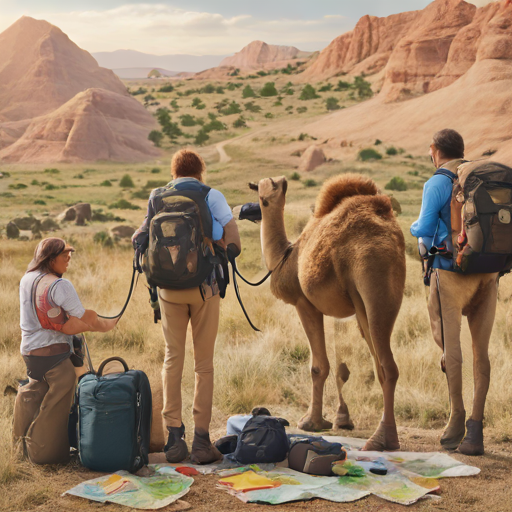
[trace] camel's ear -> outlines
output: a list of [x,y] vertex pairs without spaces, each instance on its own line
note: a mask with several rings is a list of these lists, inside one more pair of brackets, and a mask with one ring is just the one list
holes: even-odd
[[270,181],[272,185],[274,191],[275,190],[277,189],[277,185],[273,179],[271,178],[269,178]]
[[287,183],[286,178],[283,183],[282,189],[283,191],[283,195],[286,195],[287,189],[287,185],[288,187]]
[[258,191],[258,186],[257,184],[253,182],[249,182],[248,185],[250,189],[254,191]]

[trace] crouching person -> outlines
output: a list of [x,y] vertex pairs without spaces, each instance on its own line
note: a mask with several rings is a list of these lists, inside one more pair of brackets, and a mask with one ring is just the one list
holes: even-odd
[[194,464],[208,464],[223,457],[211,443],[209,433],[212,410],[214,373],[213,363],[214,349],[219,323],[220,300],[224,295],[227,278],[227,260],[223,257],[226,248],[231,259],[239,254],[241,246],[238,228],[223,194],[203,184],[205,165],[198,153],[185,149],[177,152],[172,159],[171,168],[172,181],[166,186],[153,191],[149,199],[147,215],[142,225],[132,238],[137,258],[148,249],[144,262],[144,270],[150,286],[157,288],[166,347],[162,373],[164,401],[162,415],[168,431],[168,441],[164,449],[168,461],[172,463],[183,461],[189,455],[182,418],[181,385],[185,354],[187,327],[191,323],[194,352],[195,374],[195,391],[193,409],[195,429],[190,458]]
[[48,238],[41,241],[36,248],[34,257],[20,283],[20,324],[22,332],[21,352],[27,368],[28,383],[20,387],[15,403],[13,432],[15,444],[30,461],[37,464],[67,463],[69,459],[68,420],[77,377],[71,358],[73,354],[73,335],[88,331],[107,332],[115,327],[117,320],[100,319],[94,311],[84,309],[71,282],[61,277],[67,270],[74,249],[59,238]]

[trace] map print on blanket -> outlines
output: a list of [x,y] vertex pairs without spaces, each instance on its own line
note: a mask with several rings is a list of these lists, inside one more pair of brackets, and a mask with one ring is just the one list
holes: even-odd
[[[348,457],[352,463],[360,467],[362,476],[324,477],[316,477],[294,471],[288,468],[276,468],[271,471],[255,471],[259,476],[280,483],[279,487],[244,492],[225,485],[218,486],[244,502],[255,502],[273,504],[280,504],[293,501],[320,498],[335,502],[352,502],[372,494],[392,502],[404,505],[411,505],[427,494],[439,488],[438,478],[469,476],[478,474],[480,469],[466,465],[444,453],[372,452],[348,451]],[[386,476],[376,475],[369,471],[379,461],[388,471]]]
[[155,510],[167,506],[187,494],[194,479],[180,474],[170,467],[161,467],[157,465],[150,465],[149,468],[155,470],[155,474],[148,477],[139,477],[125,471],[119,472],[83,482],[72,489],[63,493],[105,503],[109,502],[145,510]]

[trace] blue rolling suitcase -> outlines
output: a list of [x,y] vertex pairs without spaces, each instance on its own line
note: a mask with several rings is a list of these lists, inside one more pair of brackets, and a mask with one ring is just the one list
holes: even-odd
[[[114,472],[119,470],[136,471],[148,463],[151,425],[152,401],[150,383],[145,373],[137,370],[129,370],[125,361],[117,357],[111,357],[102,362],[96,374],[86,374],[80,380],[77,391],[78,417],[78,449],[82,465],[92,470],[104,472]],[[105,365],[112,361],[122,362],[125,372],[102,376]]]

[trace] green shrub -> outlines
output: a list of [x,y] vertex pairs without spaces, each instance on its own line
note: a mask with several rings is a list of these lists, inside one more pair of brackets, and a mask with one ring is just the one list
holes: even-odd
[[289,111],[293,110],[294,107],[291,105],[287,106],[287,108],[286,106],[285,111]]
[[147,91],[147,89],[140,87],[138,87],[140,88],[134,91],[130,91],[130,94],[133,95],[138,95],[145,94]]
[[218,86],[215,91],[218,94],[223,94],[225,93],[224,88],[225,87],[219,86]]
[[418,176],[419,174],[420,173],[416,170],[412,171],[408,171],[408,174],[412,176]]
[[152,142],[153,142],[156,147],[160,147],[161,142],[163,138],[163,135],[161,131],[156,130],[152,130],[148,135],[148,139]]
[[170,104],[170,105],[176,112],[179,108],[179,106],[176,99],[173,99]]
[[[45,185],[44,189],[47,190],[55,190],[59,189],[59,187],[53,184],[49,183]],[[18,187],[20,188],[24,188],[27,186],[22,186],[24,187]]]
[[301,178],[300,174],[298,172],[294,172],[290,177],[290,179],[295,181],[299,181]]
[[359,98],[362,99],[370,98],[373,96],[373,92],[371,88],[371,83],[365,80],[363,76],[356,76],[354,80],[354,87],[356,90]]
[[215,118],[208,123],[204,125],[204,131],[208,133],[212,131],[220,131],[227,130],[227,126],[223,123]]
[[394,156],[398,154],[398,150],[394,147],[392,146],[386,149],[386,154],[389,156]]
[[227,107],[220,110],[220,113],[225,116],[236,114],[238,114],[242,112],[240,105],[236,102],[232,101]]
[[149,171],[153,174],[157,174],[161,172],[161,169],[160,168],[156,168],[156,167],[150,170],[152,171]]
[[46,202],[43,200],[35,200],[34,203],[34,205],[46,205]]
[[210,94],[214,93],[216,89],[214,85],[212,84],[207,84],[207,85],[202,88],[201,88],[199,92],[202,93]]
[[260,106],[251,101],[244,104],[245,109],[251,112],[256,113],[260,112],[262,109]]
[[331,111],[340,109],[339,101],[337,98],[333,97],[330,97],[326,99],[326,107],[328,111]]
[[297,113],[301,114],[307,112],[307,107],[303,106],[299,107],[297,107]]
[[315,99],[320,97],[316,92],[316,91],[313,86],[309,85],[311,84],[306,84],[302,90],[299,99],[302,100],[308,100]]
[[38,180],[34,179],[33,181],[32,179],[31,185],[36,186],[42,185],[41,184]]
[[379,152],[372,148],[366,148],[359,151],[359,159],[363,161],[374,160],[378,160],[382,159],[382,155]]
[[75,175],[74,178],[77,179],[84,179],[84,175],[82,174],[77,174],[79,175]]
[[242,96],[245,100],[245,98],[256,97],[256,94],[250,85],[248,83],[244,89],[242,93]]
[[136,191],[132,192],[131,197],[133,199],[141,199],[146,200],[149,198],[150,192],[148,189],[143,188],[143,189]]
[[99,186],[107,187],[111,187],[112,185],[111,181],[109,180],[105,180],[99,184],[101,185]]
[[241,116],[233,122],[233,127],[236,128],[246,128],[247,126],[246,122],[243,116]]
[[46,174],[53,174],[51,175],[59,174],[60,172],[58,169],[54,168],[47,168],[49,169],[45,169],[44,172]]
[[197,134],[194,141],[196,145],[202,145],[207,141],[208,141],[210,137],[203,127]]
[[130,175],[129,174],[125,174],[121,179],[119,183],[119,186],[123,188],[132,188],[135,186],[133,181]]
[[101,245],[105,247],[111,247],[115,244],[113,240],[110,236],[107,231],[100,231],[95,234],[93,238],[94,243],[100,244]]
[[119,222],[124,222],[126,219],[116,216],[110,212],[103,212],[103,209],[99,208],[101,209],[95,209],[92,211],[92,215],[91,219],[92,221],[103,222],[108,222],[112,221]]
[[275,86],[275,82],[267,82],[260,91],[260,95],[263,97],[267,97],[276,96],[278,95],[278,92]]
[[193,99],[191,106],[197,109],[201,109],[205,108],[205,106],[200,97],[197,97]]
[[340,92],[345,91],[351,89],[352,85],[348,82],[340,80],[337,85],[335,89],[333,89],[337,92]]
[[403,178],[394,176],[385,186],[386,191],[387,190],[400,191],[406,191],[407,189],[407,185]]
[[274,117],[272,113],[271,112],[267,112],[264,117],[269,119]]
[[376,139],[374,145],[381,145],[382,143],[383,142],[379,139]]
[[1,171],[1,175],[2,174],[4,178],[7,178],[11,176],[11,174],[9,172],[5,171]]
[[169,181],[165,180],[148,180],[143,188],[148,189],[153,189],[163,187],[167,185]]
[[134,210],[138,210],[141,208],[140,207],[124,199],[121,199],[116,202],[109,205],[109,209],[123,209]]
[[193,115],[187,114],[183,114],[185,115],[180,116],[181,121],[181,125],[184,126],[189,127],[194,126],[198,123],[197,122]]
[[311,179],[305,179],[303,183],[305,187],[312,187],[317,186],[317,182],[315,180]]
[[299,137],[298,138],[299,141],[302,141],[307,140],[305,139],[309,137],[310,136],[306,133],[300,133]]
[[319,92],[326,92],[331,91],[333,86],[330,83],[323,86],[319,89]]
[[155,97],[150,94],[149,94],[144,97],[144,101],[145,103],[149,103],[150,101],[155,100]]
[[163,85],[159,88],[159,92],[163,92],[165,93],[174,91],[174,87],[172,84],[168,83],[168,84]]

